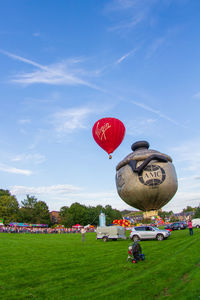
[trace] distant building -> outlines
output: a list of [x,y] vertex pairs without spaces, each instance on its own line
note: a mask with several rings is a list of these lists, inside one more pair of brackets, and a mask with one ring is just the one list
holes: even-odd
[[61,218],[59,214],[59,211],[51,211],[50,214],[50,218],[51,222],[55,224],[59,224],[61,220]]
[[191,218],[192,218],[192,217],[195,213],[195,211],[191,211],[187,212],[175,213],[174,216],[176,217],[181,221]]
[[132,223],[141,223],[143,219],[143,213],[140,211],[131,211],[125,210],[121,212],[123,217],[123,219],[129,220]]

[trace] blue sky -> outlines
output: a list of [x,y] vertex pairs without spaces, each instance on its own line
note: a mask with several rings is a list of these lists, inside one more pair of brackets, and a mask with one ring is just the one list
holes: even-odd
[[[7,1],[0,2],[0,100],[1,104],[0,119],[0,176],[1,188],[10,190],[17,198],[19,202],[25,198],[26,194],[33,195],[47,203],[50,210],[58,210],[65,205],[69,206],[74,202],[93,206],[110,204],[113,208],[124,209],[131,208],[122,201],[117,193],[115,183],[115,167],[131,150],[132,143],[139,140],[147,140],[150,144],[150,148],[158,150],[171,156],[177,172],[179,187],[175,196],[163,209],[178,212],[188,205],[198,206],[200,202],[200,141],[199,137],[200,85],[200,20],[199,16],[200,4],[199,0],[118,0],[114,1],[78,0]],[[92,135],[93,124],[102,117],[114,117],[120,119],[126,127],[126,134],[122,143],[115,152],[112,160],[108,160],[107,154],[94,141]]]

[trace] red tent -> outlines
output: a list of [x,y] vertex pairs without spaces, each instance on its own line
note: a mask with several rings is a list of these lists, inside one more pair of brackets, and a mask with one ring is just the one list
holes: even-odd
[[79,229],[83,227],[82,225],[78,224],[75,225],[71,227],[74,228],[75,228]]

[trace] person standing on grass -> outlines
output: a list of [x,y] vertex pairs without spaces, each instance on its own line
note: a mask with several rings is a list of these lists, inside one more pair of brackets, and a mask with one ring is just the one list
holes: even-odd
[[192,222],[189,218],[188,224],[189,232],[190,236],[193,235],[193,231]]
[[86,233],[85,228],[82,228],[81,230],[82,242],[86,241],[85,240],[85,231]]

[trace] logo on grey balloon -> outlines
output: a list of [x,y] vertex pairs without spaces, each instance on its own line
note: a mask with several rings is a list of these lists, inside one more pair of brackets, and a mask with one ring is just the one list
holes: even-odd
[[142,173],[139,177],[140,182],[145,185],[153,187],[155,187],[159,185],[165,181],[166,175],[164,169],[157,165],[150,165],[145,167]]
[[123,188],[122,187],[125,183],[125,181],[121,173],[119,172],[120,173],[116,174],[116,181],[119,188]]

